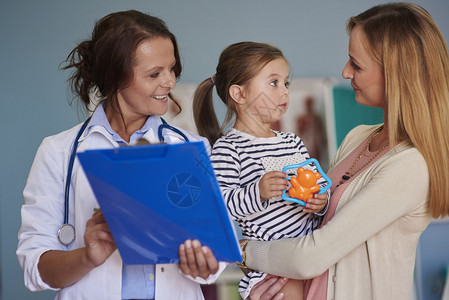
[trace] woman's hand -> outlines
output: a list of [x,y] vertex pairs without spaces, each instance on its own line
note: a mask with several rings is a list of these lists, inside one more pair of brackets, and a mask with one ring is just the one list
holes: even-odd
[[201,246],[201,243],[197,240],[189,241],[191,240],[186,240],[179,248],[179,253],[180,261],[179,266],[182,272],[186,275],[190,275],[194,277],[200,277],[205,279],[211,275],[216,273],[219,269],[219,264],[212,252],[207,246]]
[[303,212],[308,213],[318,213],[322,211],[325,207],[327,203],[328,199],[328,194],[326,193],[322,193],[324,194],[314,194],[314,197],[307,200],[306,206],[303,211]]
[[267,200],[273,197],[277,196],[281,196],[283,192],[288,186],[288,181],[286,180],[287,174],[280,171],[272,171],[263,175],[259,183],[260,197],[262,201]]
[[271,275],[267,275],[264,279],[255,285],[251,290],[249,299],[254,300],[278,300],[283,299],[284,296],[283,293],[278,293],[284,286],[287,283],[288,279]]
[[101,211],[96,211],[92,216],[86,223],[86,230],[84,235],[85,247],[85,255],[86,263],[92,267],[96,267],[104,263],[112,254],[117,248],[114,240],[104,217]]
[[86,224],[86,230],[84,235],[85,247],[75,249],[70,251],[52,250],[43,253],[39,261],[38,268],[43,281],[54,288],[65,288],[79,281],[94,268],[104,263],[117,248],[101,211],[96,211]]

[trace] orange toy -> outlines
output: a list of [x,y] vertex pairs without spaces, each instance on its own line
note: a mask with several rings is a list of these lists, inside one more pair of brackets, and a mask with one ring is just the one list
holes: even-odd
[[317,180],[321,178],[321,174],[310,170],[305,169],[301,167],[298,168],[297,177],[291,177],[291,181],[292,187],[288,190],[290,197],[300,199],[307,203],[307,199],[312,198],[314,193],[318,192],[320,189],[320,185],[316,184]]

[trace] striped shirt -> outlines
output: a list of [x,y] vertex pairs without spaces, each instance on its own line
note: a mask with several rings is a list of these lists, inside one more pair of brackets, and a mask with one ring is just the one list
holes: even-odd
[[[260,197],[259,184],[261,178],[266,172],[260,160],[265,157],[281,158],[301,154],[308,160],[309,155],[303,142],[298,136],[292,133],[275,131],[276,136],[268,138],[258,138],[232,128],[227,134],[216,141],[212,150],[211,159],[219,184],[229,212],[241,228],[243,237],[251,239],[264,240],[272,240],[302,236],[311,233],[320,223],[322,216],[317,214],[302,213],[303,207],[296,203],[284,200],[279,197],[261,201]],[[239,291],[247,288],[249,280],[248,275],[240,282]],[[261,272],[250,272],[249,277],[261,276]]]

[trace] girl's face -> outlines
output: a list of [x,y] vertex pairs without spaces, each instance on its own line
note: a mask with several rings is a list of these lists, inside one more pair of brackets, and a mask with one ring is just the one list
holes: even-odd
[[281,57],[270,62],[244,87],[243,92],[245,100],[245,105],[239,114],[239,119],[243,114],[249,117],[255,118],[257,122],[270,123],[280,120],[287,110],[289,102],[289,67],[287,62]]
[[118,100],[125,119],[133,120],[140,119],[145,119],[150,115],[163,115],[168,110],[168,95],[171,89],[175,87],[176,83],[176,77],[173,70],[176,62],[174,55],[174,47],[172,41],[167,38],[158,37],[143,41],[137,48],[134,57],[132,77],[128,86],[118,91]]
[[351,85],[356,93],[356,101],[360,104],[372,107],[377,107],[386,108],[385,93],[385,85],[383,69],[381,65],[375,61],[365,47],[365,35],[360,26],[355,26],[350,34],[349,49],[349,59],[342,72],[343,78],[351,80]]

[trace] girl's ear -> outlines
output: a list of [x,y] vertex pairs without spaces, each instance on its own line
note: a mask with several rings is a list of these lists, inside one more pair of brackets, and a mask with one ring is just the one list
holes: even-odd
[[229,93],[232,99],[238,104],[243,104],[245,103],[245,99],[242,86],[234,84],[235,85],[231,85],[229,89]]

